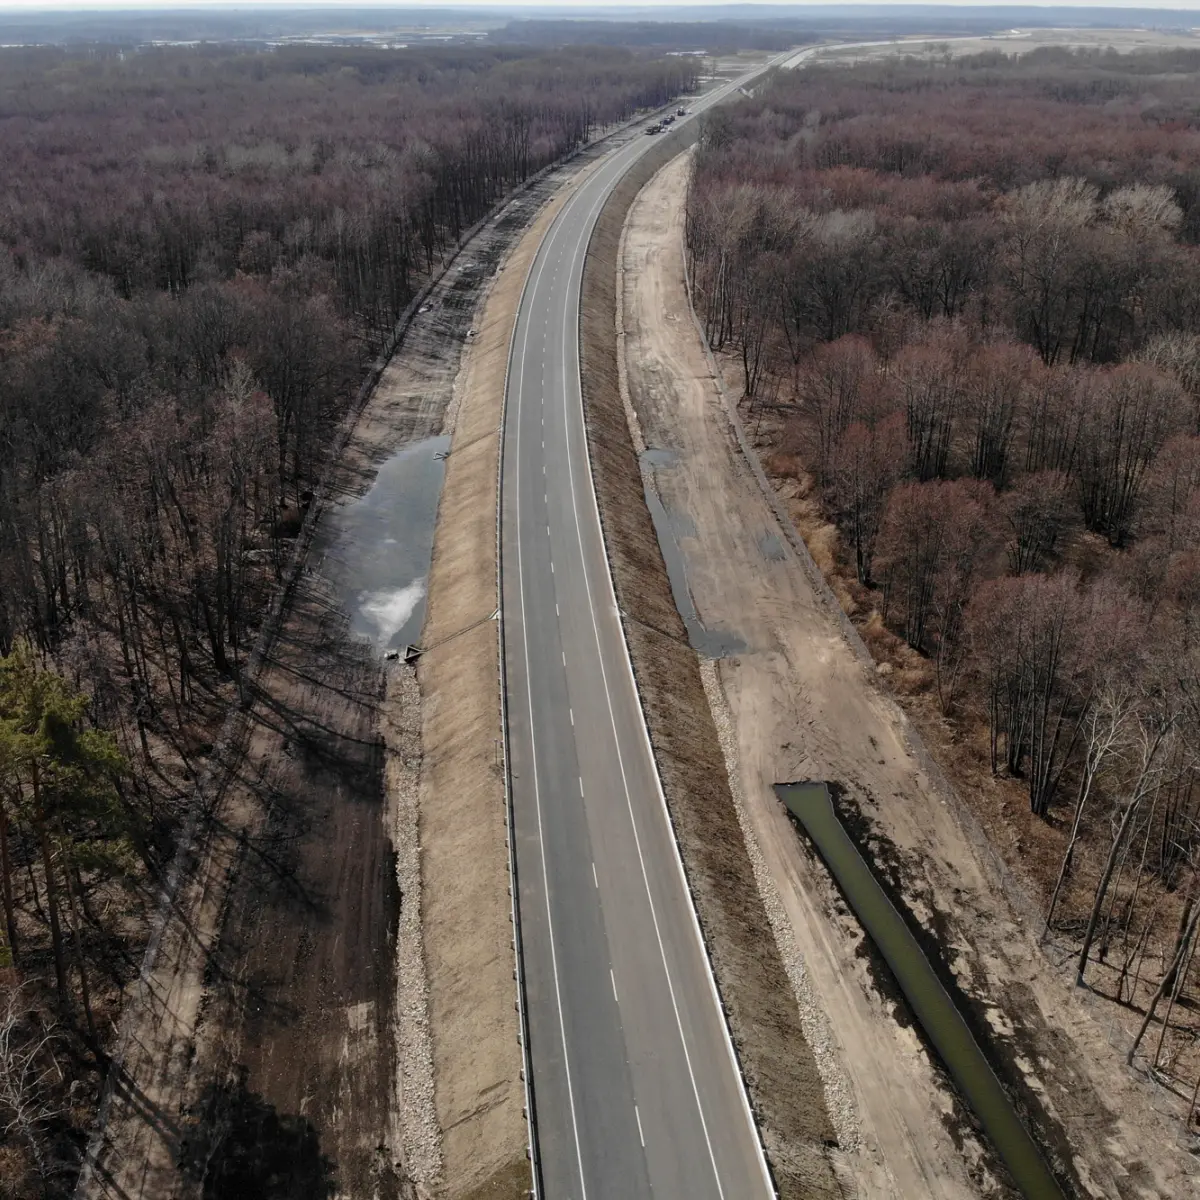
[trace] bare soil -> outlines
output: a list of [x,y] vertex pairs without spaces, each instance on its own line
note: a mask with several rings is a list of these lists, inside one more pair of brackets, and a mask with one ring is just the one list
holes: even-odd
[[690,313],[683,271],[682,229],[687,163],[680,157],[646,189],[633,212],[625,249],[624,319],[630,391],[647,444],[677,450],[675,465],[654,471],[653,481],[668,511],[689,517],[697,532],[679,540],[700,619],[741,636],[748,650],[716,664],[715,711],[728,713],[727,757],[736,764],[736,785],[768,877],[764,891],[777,897],[801,964],[800,978],[823,1015],[836,1062],[825,1064],[827,1089],[841,1076],[854,1100],[845,1166],[862,1197],[1007,1195],[1005,1179],[864,951],[860,931],[771,793],[775,781],[822,778],[840,785],[863,840],[899,898],[930,934],[982,1022],[992,1026],[996,1051],[1068,1188],[1080,1195],[1129,1198],[1196,1194],[1195,1163],[1181,1147],[1166,1104],[1126,1068],[1091,1006],[1069,987],[1034,943],[1032,907],[884,684],[820,574],[740,432]]
[[829,1152],[836,1136],[824,1101],[821,1081],[754,876],[696,658],[672,598],[668,577],[646,503],[620,390],[616,336],[616,271],[621,232],[629,206],[647,179],[686,143],[680,139],[655,147],[624,179],[607,203],[590,244],[583,285],[582,328],[584,395],[589,443],[608,552],[641,699],[669,809],[738,1056],[781,1197],[840,1196]]

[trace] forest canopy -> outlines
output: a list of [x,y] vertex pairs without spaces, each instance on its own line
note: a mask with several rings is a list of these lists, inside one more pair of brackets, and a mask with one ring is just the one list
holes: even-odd
[[269,52],[212,45],[134,50],[0,49],[0,766],[0,1194],[68,1195],[115,1027],[123,987],[137,971],[147,919],[225,716],[241,697],[244,670],[344,417],[399,321],[469,230],[521,184],[620,121],[696,88],[696,61],[604,47],[559,50],[448,46],[399,51],[296,46]]
[[[1043,902],[1045,931],[1072,944],[1079,978],[1147,1014],[1130,1056],[1156,1014],[1195,994],[1196,911],[1200,892],[1200,642],[1200,52],[1122,54],[1042,48],[1020,56],[902,59],[780,73],[754,96],[707,116],[686,203],[689,264],[706,333],[740,380],[743,406],[778,481],[800,504],[825,571],[878,657],[967,781],[990,775],[994,808],[968,783],[985,821],[1015,847]],[[1148,1056],[1162,1070],[1192,1045],[1192,1033],[1162,1027]]]

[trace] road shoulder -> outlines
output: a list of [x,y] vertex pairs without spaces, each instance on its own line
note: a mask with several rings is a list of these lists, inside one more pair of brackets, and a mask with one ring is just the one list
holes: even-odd
[[445,1195],[452,1200],[524,1197],[530,1186],[510,903],[498,636],[497,627],[497,488],[501,425],[509,347],[524,282],[541,241],[570,189],[564,187],[521,238],[491,289],[456,383],[453,436],[438,513],[419,675],[424,709],[420,815],[424,947],[429,993],[437,1117],[443,1140]]

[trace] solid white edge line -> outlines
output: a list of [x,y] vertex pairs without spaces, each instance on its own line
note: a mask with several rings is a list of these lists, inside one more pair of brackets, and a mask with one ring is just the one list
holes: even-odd
[[498,438],[496,504],[496,608],[502,733],[503,774],[505,797],[506,837],[509,858],[510,916],[513,926],[513,944],[521,1050],[527,1142],[531,1173],[531,1200],[541,1200],[538,1146],[533,1098],[532,1065],[528,1033],[522,934],[519,918],[518,884],[515,836],[515,812],[511,785],[505,641],[503,611],[503,514],[505,447],[505,429],[508,412],[508,390],[520,318],[533,272],[531,264],[523,282],[509,340],[508,355],[505,364]]
[[[724,1200],[725,1192],[685,1032],[648,874],[633,804],[599,630],[579,511],[578,494],[573,464],[571,428],[567,392],[564,387],[563,402],[568,476],[585,589],[587,593],[599,666],[616,754],[644,887],[682,1050],[718,1196]],[[588,215],[585,237],[577,247],[568,278],[568,315],[571,310],[570,298],[577,264],[579,269],[578,293],[574,312],[580,312],[583,264],[597,216],[613,189],[603,189]],[[586,455],[590,459],[586,438],[586,424],[583,412],[581,362],[577,316],[575,343],[580,418]],[[593,484],[592,495],[613,608],[618,609]],[[562,329],[562,354],[565,372],[568,361],[568,321],[564,321]],[[633,692],[634,704],[641,713],[640,699],[635,686]],[[718,1004],[717,1013],[719,1024],[724,1025],[723,1013]],[[652,772],[657,779],[657,769],[651,753]],[[685,882],[684,892],[690,908],[690,895]],[[673,830],[668,829],[669,839],[674,845]],[[618,617],[618,626],[624,643],[624,633]],[[708,964],[701,941],[702,959]],[[741,1084],[740,1073],[735,1071],[735,1079]]]
[[[543,886],[561,1044],[563,1048],[563,1061],[581,1191],[581,1200],[586,1200],[587,1191],[565,1025],[559,978],[545,846],[542,834],[542,818],[530,665],[528,631],[526,620],[522,546],[520,535],[520,450],[522,395],[525,356],[528,344],[529,322],[527,318],[518,375],[516,422],[515,509],[519,610],[526,678],[530,744],[539,847],[543,878]],[[546,262],[548,246],[545,238],[538,252],[541,258],[536,274],[532,272],[527,281],[527,290],[531,279],[534,292]],[[523,290],[514,331],[520,320],[520,304],[524,303],[526,294]],[[527,1074],[532,1074],[532,1059],[527,1064]],[[534,1120],[534,1113],[529,1113],[529,1120]],[[569,201],[562,213],[571,206]]]

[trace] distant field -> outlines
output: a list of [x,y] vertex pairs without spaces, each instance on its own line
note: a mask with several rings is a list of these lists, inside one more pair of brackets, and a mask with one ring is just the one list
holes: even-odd
[[1200,46],[1196,31],[1177,32],[1148,29],[1063,29],[1016,30],[991,36],[953,38],[937,37],[902,38],[890,41],[866,42],[822,49],[815,56],[823,61],[860,61],[899,54],[937,58],[966,56],[990,51],[1018,54],[1040,46],[1052,45],[1073,48],[1100,49],[1112,48],[1122,53],[1136,50],[1194,48]]

